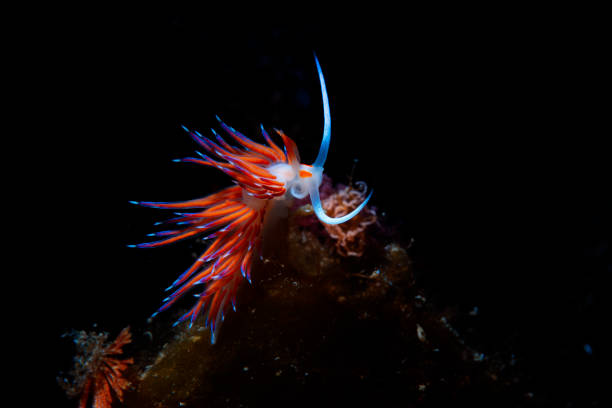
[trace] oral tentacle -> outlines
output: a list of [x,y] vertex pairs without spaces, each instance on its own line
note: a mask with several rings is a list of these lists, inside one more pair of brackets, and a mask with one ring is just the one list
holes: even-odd
[[330,143],[331,129],[331,120],[329,102],[324,77],[318,60],[315,54],[315,60],[318,72],[321,88],[324,117],[324,127],[322,141],[318,155],[312,167],[316,167],[323,168],[327,156]]
[[325,212],[322,206],[317,186],[309,191],[311,202],[316,215],[321,222],[334,225],[343,223],[351,219],[359,213],[365,206],[369,200],[372,195],[373,191],[372,189],[369,194],[365,200],[356,208],[350,213],[340,217],[334,218],[328,216]]

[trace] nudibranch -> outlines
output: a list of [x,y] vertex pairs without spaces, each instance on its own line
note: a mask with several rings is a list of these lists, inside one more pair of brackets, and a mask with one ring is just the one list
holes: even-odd
[[236,293],[243,279],[251,282],[251,265],[259,250],[265,216],[274,204],[292,197],[300,199],[309,195],[314,212],[322,223],[337,224],[350,220],[363,209],[372,195],[372,191],[362,203],[350,213],[336,218],[329,217],[322,208],[319,192],[323,171],[330,143],[331,121],[329,102],[323,74],[318,59],[315,55],[323,102],[324,122],[323,138],[317,158],[312,165],[301,164],[296,144],[280,130],[275,130],[285,144],[283,150],[273,141],[261,124],[261,132],[267,144],[260,144],[250,139],[218,119],[220,127],[237,143],[231,146],[213,128],[212,133],[216,142],[182,126],[207,154],[197,152],[198,157],[191,157],[175,160],[215,167],[231,177],[235,185],[203,198],[179,202],[160,202],[132,201],[132,203],[154,208],[178,210],[189,209],[196,212],[177,212],[178,217],[159,223],[174,224],[173,229],[156,232],[148,236],[161,237],[160,240],[128,246],[142,248],[154,248],[187,238],[208,234],[205,238],[214,240],[201,256],[165,290],[172,292],[153,316],[167,309],[196,286],[203,285],[204,289],[198,294],[196,304],[174,324],[189,321],[190,328],[201,312],[206,311],[206,324],[211,330],[211,343],[215,343],[218,328],[230,306],[236,311]]

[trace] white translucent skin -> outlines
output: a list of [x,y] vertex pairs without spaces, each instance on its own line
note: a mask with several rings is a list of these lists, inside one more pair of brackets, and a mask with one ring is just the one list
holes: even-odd
[[[267,171],[276,176],[276,180],[285,184],[285,188],[292,197],[299,199],[305,198],[311,191],[318,189],[322,181],[322,169],[318,169],[311,166],[300,164],[299,166],[295,166],[285,163],[278,163],[268,167]],[[300,177],[300,171],[306,171],[313,175],[310,177]]]

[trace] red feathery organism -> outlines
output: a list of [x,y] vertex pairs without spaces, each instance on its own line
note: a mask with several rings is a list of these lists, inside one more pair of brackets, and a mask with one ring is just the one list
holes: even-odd
[[177,212],[178,217],[165,221],[177,227],[148,235],[162,238],[157,241],[127,246],[142,248],[153,248],[206,233],[206,239],[215,239],[208,248],[167,290],[173,291],[154,315],[167,309],[188,292],[201,285],[205,288],[197,296],[195,306],[174,324],[189,320],[190,327],[201,312],[206,312],[206,325],[210,327],[212,344],[216,341],[218,328],[230,305],[235,309],[236,294],[243,278],[250,282],[252,260],[258,256],[264,220],[276,205],[287,205],[291,198],[302,199],[309,195],[316,215],[323,223],[338,224],[347,221],[360,212],[372,194],[351,212],[339,218],[329,217],[322,207],[319,192],[323,174],[323,168],[330,144],[331,122],[328,97],[321,68],[315,56],[323,100],[324,122],[323,140],[316,161],[311,165],[301,164],[296,144],[280,130],[276,131],[284,143],[283,149],[274,143],[262,125],[261,132],[267,144],[257,143],[224,123],[217,117],[220,126],[238,145],[231,145],[212,129],[215,142],[195,131],[182,127],[209,155],[197,152],[198,157],[183,158],[175,161],[193,163],[217,168],[232,178],[235,185],[207,197],[181,202],[164,202],[132,201],[132,203],[154,208],[178,210],[191,209],[196,212]]
[[65,378],[57,378],[69,397],[79,397],[79,408],[85,408],[87,403],[91,399],[93,408],[110,408],[112,401],[112,393],[114,393],[119,401],[123,402],[123,391],[131,384],[124,377],[124,370],[133,362],[133,358],[121,359],[114,357],[123,353],[122,347],[131,342],[131,335],[129,327],[125,327],[111,344],[107,343],[108,333],[99,333],[80,331],[67,334],[73,336],[77,349],[77,353],[74,359],[75,365],[72,372],[73,380],[71,381]]

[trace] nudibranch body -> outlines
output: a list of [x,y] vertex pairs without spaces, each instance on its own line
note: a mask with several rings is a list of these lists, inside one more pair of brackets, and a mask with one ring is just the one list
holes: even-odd
[[128,246],[142,248],[156,247],[203,234],[213,241],[207,249],[167,290],[172,292],[153,316],[167,309],[185,294],[197,286],[204,285],[204,290],[195,295],[198,299],[192,309],[182,316],[175,324],[188,320],[190,327],[202,311],[207,311],[206,324],[211,329],[211,342],[215,343],[218,328],[230,306],[235,310],[237,290],[243,278],[251,282],[251,265],[260,248],[263,223],[267,212],[276,201],[291,197],[303,198],[309,195],[315,214],[323,223],[338,224],[349,220],[361,211],[368,201],[372,193],[352,212],[337,218],[330,217],[324,212],[319,195],[319,190],[330,141],[331,121],[328,98],[323,74],[318,60],[315,56],[323,100],[324,122],[323,138],[317,158],[312,165],[301,164],[296,144],[280,130],[276,131],[284,143],[283,149],[274,143],[262,124],[261,131],[267,144],[257,143],[225,124],[218,118],[220,126],[239,146],[231,145],[212,129],[216,143],[195,131],[182,127],[208,154],[197,152],[198,156],[175,160],[181,162],[189,162],[217,168],[231,177],[235,185],[207,197],[181,202],[131,202],[148,207],[177,210],[192,209],[196,212],[177,212],[178,217],[157,224],[174,224],[174,228],[149,234],[161,240]]

